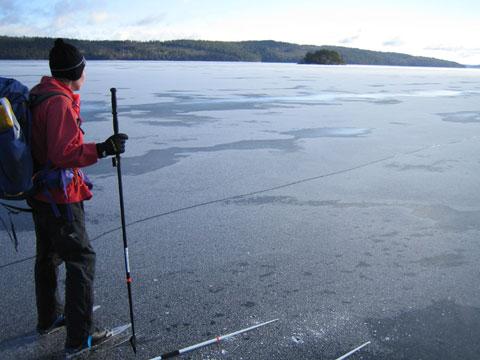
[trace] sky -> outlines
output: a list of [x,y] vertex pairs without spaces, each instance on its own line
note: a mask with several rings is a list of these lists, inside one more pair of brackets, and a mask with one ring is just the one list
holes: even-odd
[[480,0],[329,0],[196,0],[23,0],[0,0],[0,35],[60,37],[95,40],[163,40],[186,39],[231,41],[252,40],[271,40],[314,45],[333,45],[432,57],[455,61],[463,64],[480,65]]

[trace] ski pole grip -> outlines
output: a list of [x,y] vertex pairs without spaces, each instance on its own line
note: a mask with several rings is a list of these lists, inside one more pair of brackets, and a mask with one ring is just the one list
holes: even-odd
[[112,88],[110,89],[111,93],[112,110],[113,120],[113,126],[114,134],[118,134],[119,133],[119,129],[117,113],[117,105],[116,92],[116,88]]

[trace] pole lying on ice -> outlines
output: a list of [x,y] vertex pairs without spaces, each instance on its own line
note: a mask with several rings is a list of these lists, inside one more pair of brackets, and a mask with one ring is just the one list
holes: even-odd
[[266,325],[275,322],[280,319],[275,319],[270,321],[255,325],[229,334],[218,336],[213,339],[202,342],[188,347],[163,354],[157,357],[150,359],[151,360],[161,360],[175,357],[198,349],[212,344],[221,342],[221,341],[232,337],[252,330]]
[[357,352],[358,351],[371,343],[369,340],[368,342],[367,342],[356,348],[346,354],[342,356],[335,360],[341,360],[345,359],[350,356]]
[[[121,165],[121,158],[118,153],[112,160],[113,166],[117,168],[117,172],[119,195],[120,203],[121,219],[125,261],[126,277],[129,305],[130,319],[131,323],[132,335],[130,339],[130,343],[135,354],[136,354],[136,339],[134,323],[133,304],[131,287],[132,279],[130,273],[129,255],[128,250],[126,231],[125,213],[124,209],[123,192]],[[119,129],[117,113],[117,109],[116,88],[110,88],[111,96],[114,134],[119,134]]]

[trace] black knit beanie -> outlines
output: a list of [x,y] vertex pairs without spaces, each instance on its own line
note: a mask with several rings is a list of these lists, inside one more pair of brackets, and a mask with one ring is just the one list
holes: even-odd
[[78,49],[74,46],[65,42],[61,39],[57,39],[54,44],[54,47],[50,50],[49,59],[49,65],[53,77],[68,79],[73,81],[78,80],[81,76],[86,63],[85,59]]

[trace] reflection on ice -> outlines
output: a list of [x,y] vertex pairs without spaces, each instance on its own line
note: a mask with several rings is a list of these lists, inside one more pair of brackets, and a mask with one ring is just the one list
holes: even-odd
[[369,134],[371,131],[371,129],[361,128],[335,128],[322,128],[306,129],[294,130],[280,133],[287,135],[292,135],[296,138],[307,138],[330,137],[356,137]]
[[386,92],[360,93],[338,92],[328,92],[316,94],[289,96],[268,96],[265,94],[241,94],[238,97],[225,99],[207,99],[188,101],[185,104],[216,103],[236,103],[253,102],[262,103],[273,102],[300,103],[333,102],[355,100],[385,100],[383,99],[393,100],[406,97],[409,98],[424,98],[451,97],[455,97],[463,95],[464,91],[444,90],[421,90],[423,91],[397,92]]
[[[130,175],[142,175],[169,166],[173,165],[186,158],[198,153],[204,153],[233,151],[277,150],[287,152],[293,152],[298,151],[302,148],[298,141],[303,139],[347,137],[354,138],[363,136],[371,133],[371,129],[357,128],[305,128],[284,132],[273,132],[277,134],[290,136],[287,138],[257,139],[243,140],[209,146],[191,147],[171,147],[164,149],[155,149],[150,151],[143,155],[131,157],[125,157],[123,160],[124,165],[123,169],[125,174]],[[108,162],[100,162],[90,168],[88,173],[96,175],[112,175],[114,171]]]
[[461,123],[479,123],[480,121],[480,110],[479,112],[471,111],[460,111],[462,112],[446,113],[441,113],[437,115],[439,115],[444,119],[442,120],[448,122]]

